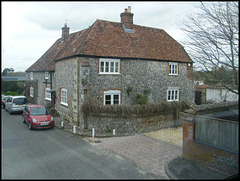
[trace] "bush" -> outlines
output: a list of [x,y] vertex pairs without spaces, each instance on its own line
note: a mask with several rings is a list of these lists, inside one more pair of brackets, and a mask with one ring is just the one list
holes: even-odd
[[102,114],[105,114],[106,116],[115,117],[127,118],[132,117],[146,117],[158,115],[174,115],[174,117],[180,112],[185,110],[186,109],[190,108],[190,107],[185,101],[173,102],[167,102],[149,103],[145,105],[139,105],[141,104],[133,105],[102,105],[96,98],[92,97],[87,97],[84,101],[84,102],[81,108],[81,112],[82,112],[85,118],[86,118],[91,115],[92,116],[98,117]]
[[137,94],[136,99],[136,103],[141,105],[145,105],[148,103],[148,99],[149,100],[147,95],[143,94]]

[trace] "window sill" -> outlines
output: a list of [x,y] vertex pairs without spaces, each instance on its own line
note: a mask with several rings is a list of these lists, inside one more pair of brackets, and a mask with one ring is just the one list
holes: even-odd
[[44,98],[46,99],[45,100],[50,101],[52,100],[48,98]]
[[100,72],[97,74],[102,75],[122,75],[119,73],[106,73]]
[[64,106],[68,107],[68,104],[61,102],[60,104]]

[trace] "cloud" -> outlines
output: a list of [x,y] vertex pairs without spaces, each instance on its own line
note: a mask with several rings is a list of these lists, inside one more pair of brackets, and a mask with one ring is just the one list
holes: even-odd
[[61,29],[68,18],[67,24],[70,28],[70,33],[82,30],[92,25],[96,19],[108,20],[109,21],[120,22],[120,14],[130,5],[135,16],[133,18],[134,24],[151,27],[163,29],[177,40],[184,38],[175,26],[176,22],[184,16],[184,11],[191,8],[193,3],[161,2],[134,2],[136,1],[128,2],[107,2],[109,1],[103,2],[65,2],[45,2],[41,1],[37,2],[30,1],[18,2],[20,1],[10,2],[2,2],[2,55],[2,70],[7,67],[13,68],[17,71],[18,70],[24,71],[45,53],[50,46],[59,38],[61,37]]

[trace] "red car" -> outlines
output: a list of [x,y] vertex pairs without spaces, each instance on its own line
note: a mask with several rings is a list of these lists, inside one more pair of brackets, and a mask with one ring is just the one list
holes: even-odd
[[38,129],[53,128],[54,126],[54,120],[53,116],[49,113],[43,105],[37,105],[31,104],[33,105],[26,105],[26,106],[23,111],[22,118],[23,116],[23,123],[27,123],[29,129]]

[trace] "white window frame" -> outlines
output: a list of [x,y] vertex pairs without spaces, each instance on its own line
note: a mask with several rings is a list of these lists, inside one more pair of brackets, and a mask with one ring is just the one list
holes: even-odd
[[50,73],[49,72],[45,72],[45,79],[49,79],[50,75]]
[[32,87],[30,87],[30,97],[34,97],[34,88]]
[[29,72],[31,73],[29,75],[31,80],[33,80],[33,72]]
[[120,74],[120,59],[114,59],[100,58],[99,61],[99,74]]
[[118,104],[121,104],[121,90],[107,90],[109,91],[104,91],[103,104],[106,105],[106,96],[111,96],[111,100],[110,98],[111,104],[109,105],[114,105],[114,95],[118,95]]
[[61,99],[60,103],[65,106],[68,106],[68,90],[65,88],[61,88],[60,92],[61,90]]
[[51,92],[48,91],[52,90],[48,87],[46,88],[45,89],[45,100],[47,100],[51,101]]
[[167,91],[167,100],[168,102],[175,101],[179,101],[180,89],[176,87],[169,87]]
[[178,63],[169,62],[169,75],[178,75],[179,70],[178,69]]

